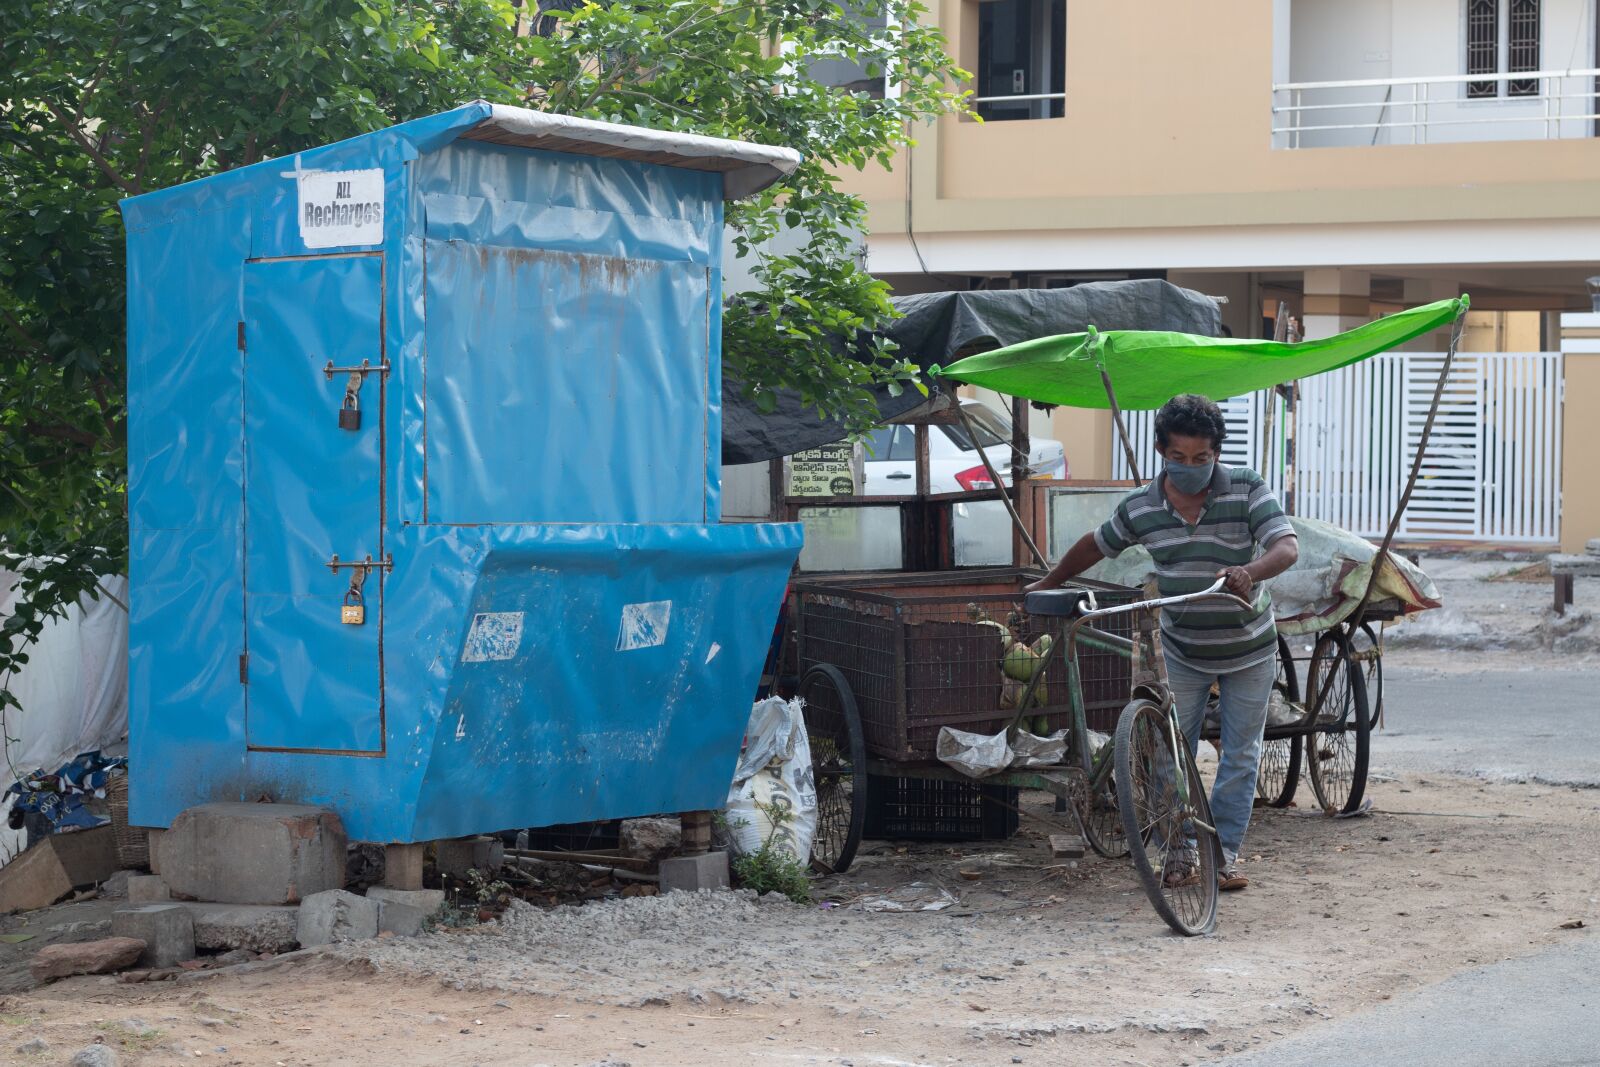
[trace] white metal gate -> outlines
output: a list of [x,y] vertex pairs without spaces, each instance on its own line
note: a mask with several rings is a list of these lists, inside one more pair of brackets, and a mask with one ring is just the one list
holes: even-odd
[[[1445,388],[1419,479],[1397,536],[1407,540],[1549,543],[1559,540],[1563,364],[1561,353],[1458,353]],[[1295,513],[1329,522],[1371,538],[1381,537],[1399,500],[1436,385],[1443,353],[1390,353],[1301,382],[1296,418]],[[1265,391],[1221,401],[1230,434],[1222,449],[1225,463],[1253,466],[1281,495],[1284,490],[1285,420],[1282,401]],[[1157,467],[1153,432],[1154,412],[1125,412],[1143,474],[1148,478]],[[1116,478],[1131,477],[1119,440],[1113,440],[1113,471]],[[1263,415],[1267,403],[1277,403],[1272,443],[1263,442]]]

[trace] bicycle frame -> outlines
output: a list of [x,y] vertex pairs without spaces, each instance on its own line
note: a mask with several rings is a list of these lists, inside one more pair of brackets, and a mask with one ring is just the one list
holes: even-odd
[[[1220,579],[1204,591],[1101,608],[1097,607],[1092,590],[1086,590],[1077,618],[1069,625],[1065,641],[1048,649],[1019,701],[1019,709],[1029,708],[1036,688],[1059,647],[1064,646],[1067,657],[1068,693],[1072,713],[1071,752],[1087,775],[1091,791],[1101,788],[1111,773],[1112,755],[1108,744],[1097,754],[1090,755],[1084,702],[1076,655],[1081,632],[1083,642],[1132,659],[1136,642],[1087,625],[1090,621],[1123,614],[1148,613],[1163,607],[1209,599],[1227,600],[1248,610],[1252,604],[1224,591],[1225,579]],[[1164,665],[1154,683],[1135,680],[1130,700],[1141,686],[1167,714],[1174,769],[1184,767],[1181,751],[1182,733],[1174,700],[1166,685]],[[1175,785],[1182,805],[1189,806],[1187,775],[1175,773]],[[1015,727],[1023,716],[1020,709],[1011,727]]]

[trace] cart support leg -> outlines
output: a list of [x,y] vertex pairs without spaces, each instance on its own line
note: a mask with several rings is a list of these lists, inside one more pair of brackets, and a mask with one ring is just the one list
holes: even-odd
[[1554,599],[1554,611],[1557,616],[1564,615],[1566,606],[1574,603],[1574,575],[1567,573],[1557,573],[1553,575]]

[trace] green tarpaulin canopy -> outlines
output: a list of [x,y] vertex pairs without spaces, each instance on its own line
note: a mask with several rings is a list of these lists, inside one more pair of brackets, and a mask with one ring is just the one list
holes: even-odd
[[1109,376],[1121,409],[1156,409],[1179,393],[1199,393],[1217,401],[1328,371],[1371,357],[1455,320],[1469,307],[1466,295],[1396,313],[1332,337],[1296,343],[1201,336],[1157,331],[1094,331],[1041,338],[965,358],[945,368],[930,368],[930,373],[1037,402],[1083,408],[1110,407],[1101,374],[1102,365]]

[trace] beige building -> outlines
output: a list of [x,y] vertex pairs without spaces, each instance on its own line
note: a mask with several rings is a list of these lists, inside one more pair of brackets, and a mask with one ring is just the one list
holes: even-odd
[[[1600,154],[1595,0],[1142,0],[937,0],[933,10],[962,66],[973,72],[977,118],[949,116],[924,129],[891,166],[848,176],[869,204],[868,267],[900,291],[1073,285],[1087,280],[1158,276],[1224,299],[1223,319],[1236,336],[1268,336],[1280,305],[1301,322],[1307,337],[1323,336],[1401,306],[1470,292],[1474,310],[1444,415],[1407,538],[1576,547],[1600,533],[1600,480],[1561,458],[1585,455],[1576,439],[1587,419],[1562,416],[1600,402],[1600,357],[1562,343],[1561,313],[1590,310],[1588,276],[1600,273]],[[1358,496],[1381,501],[1418,414],[1404,399],[1434,379],[1445,337],[1435,335],[1338,382],[1306,384],[1296,424],[1302,511],[1363,528]],[[1033,427],[1064,441],[1075,478],[1123,476],[1105,413],[1056,412]],[[1270,467],[1283,445],[1241,433],[1242,459]],[[1236,399],[1229,412],[1257,425],[1266,397]]]

